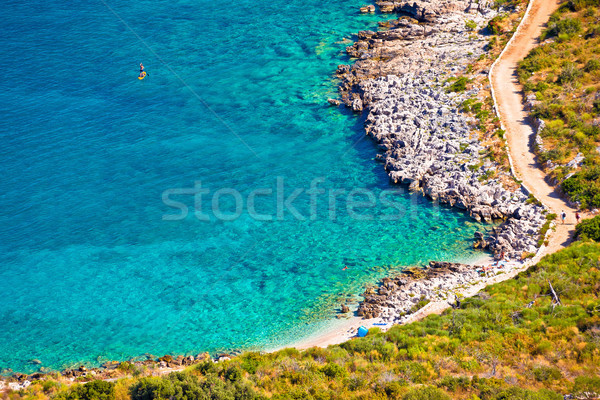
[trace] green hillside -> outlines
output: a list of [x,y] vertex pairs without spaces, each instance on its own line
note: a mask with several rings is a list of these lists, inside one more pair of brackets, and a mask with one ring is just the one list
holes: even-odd
[[[547,126],[541,131],[544,146],[539,152],[540,159],[544,162],[549,162],[547,171],[562,187],[572,200],[579,201],[584,209],[600,207],[600,21],[600,0],[570,0],[561,5],[558,11],[552,15],[547,28],[542,35],[542,44],[531,51],[527,58],[519,66],[519,78],[524,87],[525,94],[531,96],[533,108],[532,113],[533,117],[542,119]],[[579,160],[574,159],[580,154],[580,168],[575,165]]]

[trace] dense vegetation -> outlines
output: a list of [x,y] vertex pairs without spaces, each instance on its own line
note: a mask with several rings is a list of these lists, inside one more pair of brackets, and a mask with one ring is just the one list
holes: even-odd
[[[289,349],[267,354],[248,352],[227,362],[204,362],[164,377],[145,377],[152,371],[138,371],[142,377],[120,379],[115,383],[95,382],[67,387],[56,382],[42,381],[34,384],[26,392],[6,394],[8,398],[57,398],[62,400],[245,399],[477,399],[560,399],[562,394],[584,392],[600,392],[599,370],[600,360],[600,243],[579,242],[564,250],[546,257],[537,265],[513,279],[488,287],[484,293],[462,301],[459,307],[406,326],[396,326],[383,333],[374,328],[367,336],[325,349],[315,348],[304,351]],[[559,298],[553,298],[552,288]]]
[[600,216],[593,217],[595,218],[582,221],[581,223],[577,225],[576,230],[576,237],[584,239],[590,239],[595,241],[600,242]]
[[[556,181],[562,183],[562,187],[572,200],[579,201],[583,208],[591,208],[600,207],[600,156],[598,148],[600,139],[600,0],[569,0],[562,4],[558,11],[552,15],[547,28],[542,35],[543,43],[532,51],[520,64],[518,72],[520,80],[527,95],[535,95],[535,104],[532,112],[534,117],[542,119],[546,126],[541,132],[544,143],[539,155]],[[584,159],[580,168],[574,165],[566,165],[581,153]]]

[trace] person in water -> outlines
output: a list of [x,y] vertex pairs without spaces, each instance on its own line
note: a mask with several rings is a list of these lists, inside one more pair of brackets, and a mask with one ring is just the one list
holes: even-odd
[[147,77],[147,73],[144,69],[144,67],[142,63],[140,63],[140,72],[138,77],[141,79],[145,77],[146,75]]

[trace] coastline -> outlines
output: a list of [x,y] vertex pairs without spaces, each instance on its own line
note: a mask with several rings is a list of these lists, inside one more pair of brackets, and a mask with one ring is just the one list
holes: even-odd
[[[355,315],[346,319],[335,319],[330,327],[325,328],[322,332],[318,332],[287,347],[294,347],[300,349],[304,349],[315,346],[320,347],[341,343],[354,337],[357,328],[362,325],[368,328],[376,326],[375,324],[384,322],[381,318],[364,319]],[[536,256],[523,262],[514,261],[514,265],[509,269],[491,277],[488,277],[458,292],[466,297],[472,296],[487,285],[511,278],[538,260],[544,246],[537,249]],[[409,316],[407,320],[401,323],[412,322],[434,313],[440,313],[451,306],[447,301],[433,301]],[[414,185],[413,182],[423,182],[418,179],[407,178],[403,176],[396,181],[410,185],[414,190],[419,190],[419,185]],[[485,254],[480,262],[471,265],[485,265],[491,262],[489,256]],[[161,374],[181,369],[183,367],[160,368]],[[361,109],[369,107],[368,102],[360,103]],[[475,214],[486,220],[489,215]],[[498,248],[488,247],[489,250],[499,252]],[[385,330],[393,325],[389,324],[385,327],[377,326]],[[438,201],[440,196],[428,196]],[[351,107],[359,104],[353,99]],[[525,199],[519,196],[519,201],[524,203]],[[470,212],[474,209],[466,207],[466,211]],[[384,144],[383,149],[385,149],[385,141],[377,141]],[[512,258],[517,258],[514,253]],[[390,78],[386,77],[386,83]],[[452,200],[447,202],[452,204]]]
[[[378,144],[379,152],[377,156],[392,182],[405,185],[435,202],[444,203],[465,211],[476,221],[504,221],[491,235],[478,237],[478,247],[487,249],[497,256],[503,253],[512,259],[520,259],[535,253],[538,245],[537,235],[545,221],[545,207],[532,199],[501,160],[507,157],[505,152],[497,153],[497,148],[503,137],[498,120],[489,121],[487,87],[481,78],[489,73],[486,64],[481,61],[490,56],[487,36],[474,31],[486,27],[489,21],[502,14],[486,5],[479,5],[475,10],[468,1],[448,2],[442,0],[437,2],[394,3],[393,11],[403,15],[396,21],[388,21],[383,25],[386,30],[358,32],[358,41],[347,49],[348,55],[358,58],[353,65],[339,65],[337,73],[341,80],[340,91],[343,103],[354,111],[366,114],[365,132]],[[517,13],[510,10],[503,10],[504,14]]]
[[[356,337],[356,332],[360,326],[370,329],[375,327],[385,331],[397,324],[385,323],[382,318],[364,319],[356,315],[355,310],[352,310],[352,316],[341,321],[335,321],[329,326],[321,331],[302,339],[290,345],[277,348],[271,351],[279,350],[288,347],[292,347],[303,350],[313,347],[326,347],[343,343]],[[488,286],[511,279],[538,262],[546,253],[546,245],[541,245],[534,256],[524,261],[512,261],[507,267],[492,274],[483,277],[469,286],[456,291],[455,294],[465,298],[474,296]],[[408,316],[399,324],[403,325],[418,321],[432,314],[440,314],[452,307],[451,303],[445,300],[430,301],[429,303]],[[469,264],[475,267],[488,266],[493,263],[493,258],[487,254],[480,257],[476,262]],[[551,230],[548,230],[545,235],[545,239],[549,238]]]
[[[396,130],[394,123],[378,124],[378,117],[392,115],[402,107],[387,104],[387,110],[377,112],[380,105],[394,96],[399,97],[405,94],[408,87],[381,72],[391,63],[381,61],[386,44],[399,38],[405,41],[423,40],[436,33],[435,28],[419,27],[414,22],[400,19],[386,26],[398,31],[358,32],[359,40],[347,49],[348,54],[360,60],[353,66],[339,66],[337,73],[342,80],[341,93],[344,104],[356,112],[367,112],[366,133],[376,141],[384,154],[378,154],[378,160],[384,162],[391,181],[408,185],[411,190],[419,191],[434,201],[441,201],[467,210],[474,219],[490,221],[495,217],[494,213],[476,206],[487,206],[491,203],[474,201],[475,206],[452,198],[440,199],[442,188],[433,193],[421,171],[393,165],[393,156],[398,156],[398,151],[409,146],[406,142],[406,130]],[[512,278],[539,261],[545,253],[546,242],[555,223],[551,223],[543,238],[536,241],[535,251],[526,244],[514,249],[507,248],[497,233],[495,237],[481,238],[484,247],[491,251],[496,258],[508,251],[512,260],[489,277],[487,272],[481,279],[472,279],[467,287],[454,287],[455,296],[472,297],[487,286]],[[344,342],[355,337],[359,325],[368,328],[376,327],[385,330],[397,323],[404,324],[419,320],[431,314],[439,314],[453,305],[446,299],[434,299],[414,313],[402,317],[401,322],[391,323],[379,316],[367,319],[357,316],[353,309],[352,316],[339,323],[332,323],[331,327],[294,343],[293,347],[304,349],[316,346],[323,347]],[[396,12],[416,18],[419,24],[436,21],[440,16],[431,13],[423,2],[415,2],[412,6],[405,3],[387,3],[377,2],[380,8],[389,12]],[[501,227],[514,232],[515,224],[510,223],[523,218],[518,208],[501,213],[500,219],[506,219]],[[416,69],[400,71],[408,75],[413,82],[431,71],[432,63],[428,59]],[[538,215],[538,224],[532,228],[536,232],[540,232],[543,216],[549,209],[541,203],[534,211],[531,206],[527,218]],[[519,189],[524,194],[517,201],[522,205],[527,204],[531,191],[519,182]],[[516,180],[516,175],[507,143],[504,147],[508,159],[510,176]],[[415,117],[414,131],[418,132],[424,126],[414,112],[409,114],[408,119]],[[517,33],[530,11],[532,3],[530,0],[516,29]],[[384,90],[393,85],[400,86],[402,95]],[[494,113],[498,115],[495,94],[492,87],[491,93]],[[472,266],[489,264],[489,259],[480,261]],[[443,71],[442,75],[460,70],[454,67],[449,71]],[[383,80],[384,92],[376,86]],[[490,73],[500,56],[493,62],[486,78]],[[509,38],[508,45],[513,42],[516,33]],[[402,133],[398,135],[386,133],[395,130]],[[420,63],[407,59],[407,65]],[[527,227],[524,231],[531,235],[531,227]],[[414,156],[417,151],[402,154]],[[369,65],[369,58],[378,59]],[[339,105],[336,101],[330,99],[330,104]],[[407,118],[403,115],[400,121],[407,122]],[[481,87],[473,93],[477,96]],[[405,101],[401,105],[407,106],[409,102]],[[363,65],[356,66],[362,60]],[[479,4],[477,12],[481,11]],[[364,12],[372,9],[365,8]],[[413,147],[418,148],[420,143]]]
[[[300,350],[304,350],[313,347],[325,347],[342,343],[355,338],[358,329],[361,325],[368,329],[374,328],[378,328],[385,331],[395,325],[395,324],[384,321],[381,317],[365,319],[356,314],[357,309],[352,308],[348,316],[331,320],[329,325],[328,325],[320,331],[294,342],[289,345],[279,347],[272,350],[274,351],[289,347],[296,348]],[[494,261],[490,254],[483,254],[469,265],[478,266],[485,266],[489,265]],[[415,315],[419,313],[423,309],[419,309]],[[421,316],[419,319],[424,317],[429,314]],[[440,313],[444,310],[439,309]]]

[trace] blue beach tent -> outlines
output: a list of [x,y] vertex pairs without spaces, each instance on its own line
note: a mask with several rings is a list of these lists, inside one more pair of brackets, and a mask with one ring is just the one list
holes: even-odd
[[365,337],[368,333],[368,329],[363,326],[360,326],[358,329],[357,336],[360,337]]

